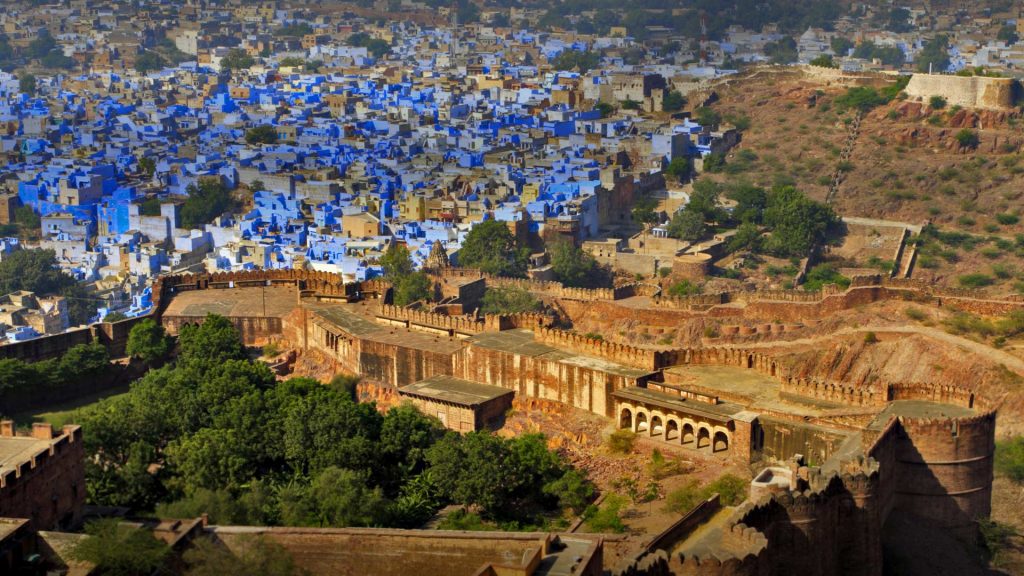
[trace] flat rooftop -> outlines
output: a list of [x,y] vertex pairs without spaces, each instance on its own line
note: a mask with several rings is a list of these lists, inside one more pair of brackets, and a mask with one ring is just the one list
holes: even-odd
[[650,374],[652,372],[626,366],[607,360],[560,349],[535,340],[533,332],[525,329],[515,329],[497,332],[488,332],[473,336],[468,339],[470,343],[481,348],[492,349],[529,357],[542,357],[552,361],[576,365],[630,378],[639,378]]
[[472,407],[480,405],[497,398],[515,393],[511,389],[465,380],[449,376],[437,375],[406,386],[399,389],[400,395],[414,395],[420,397],[452,403],[463,406]]
[[835,403],[781,393],[780,384],[776,379],[753,370],[732,366],[708,365],[682,365],[666,369],[666,381],[673,385],[703,393],[716,393],[744,404],[752,410],[765,409],[803,416],[817,417],[825,415],[828,410],[842,406]]
[[48,450],[52,441],[38,439],[30,437],[0,437],[0,474],[14,469],[19,465],[30,460],[32,456],[44,450]]
[[284,317],[297,307],[297,292],[294,286],[275,285],[264,287],[249,287],[186,291],[175,293],[163,316],[205,316],[211,313],[229,317]]
[[307,301],[303,301],[303,307],[307,309],[315,316],[314,321],[318,318],[322,321],[334,326],[351,335],[365,340],[414,349],[444,354],[453,354],[461,350],[464,345],[462,340],[431,333],[376,323],[371,315],[376,313],[377,309],[374,305]]
[[637,387],[628,387],[613,391],[614,397],[643,403],[674,411],[702,416],[714,420],[725,422],[732,420],[734,415],[744,412],[744,407],[738,404],[726,402],[715,404],[711,404],[669,395],[658,391]]

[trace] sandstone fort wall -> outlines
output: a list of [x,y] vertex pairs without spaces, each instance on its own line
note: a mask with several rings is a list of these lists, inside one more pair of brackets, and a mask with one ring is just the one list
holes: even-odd
[[958,105],[962,107],[1001,110],[1012,109],[1017,99],[1019,87],[1015,79],[1007,78],[995,78],[976,76],[966,77],[942,74],[913,74],[905,90],[908,96],[927,100],[933,96],[942,96],[949,105]]

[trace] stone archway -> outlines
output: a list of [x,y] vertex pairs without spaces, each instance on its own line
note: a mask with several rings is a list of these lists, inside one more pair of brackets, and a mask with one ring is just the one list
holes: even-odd
[[647,415],[643,412],[637,412],[635,419],[635,432],[643,432],[649,430],[649,425]]
[[662,435],[664,432],[664,424],[662,418],[658,415],[653,415],[651,419],[650,435],[653,436]]
[[676,440],[679,436],[679,426],[677,421],[673,419],[669,419],[666,424],[664,440],[668,441],[672,441]]
[[694,426],[690,423],[684,422],[682,430],[681,440],[681,444],[689,444],[695,442],[695,430]]
[[721,431],[716,431],[713,438],[712,449],[713,452],[718,452],[728,450],[729,444],[729,440],[728,436],[725,432]]
[[633,415],[632,411],[628,408],[623,408],[620,415],[619,429],[633,430]]
[[711,434],[710,430],[706,427],[700,426],[697,432],[696,447],[700,449],[708,447],[711,445]]

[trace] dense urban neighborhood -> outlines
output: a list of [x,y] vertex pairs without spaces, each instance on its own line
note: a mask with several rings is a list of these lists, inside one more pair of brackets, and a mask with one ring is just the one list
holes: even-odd
[[560,0],[8,0],[0,11],[0,574],[16,576],[295,575],[678,576],[1024,574],[1024,85],[1024,5],[1014,0],[878,2],[799,0]]

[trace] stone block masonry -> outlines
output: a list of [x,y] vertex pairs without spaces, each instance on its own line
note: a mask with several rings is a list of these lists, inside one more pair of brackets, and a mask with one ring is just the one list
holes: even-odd
[[913,74],[905,90],[908,96],[922,99],[927,102],[932,96],[940,96],[951,106],[956,105],[966,108],[1001,110],[1007,110],[1013,108],[1019,96],[1020,84],[1013,78],[995,78],[975,76],[966,77],[941,74]]

